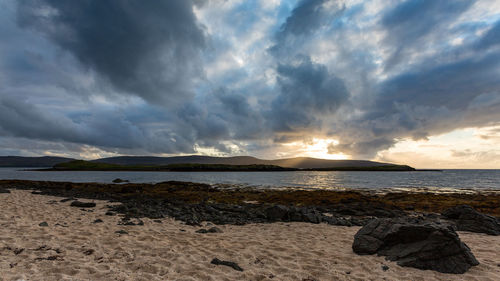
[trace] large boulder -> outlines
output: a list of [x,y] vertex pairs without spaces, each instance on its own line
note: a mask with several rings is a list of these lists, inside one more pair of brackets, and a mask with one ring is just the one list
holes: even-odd
[[362,255],[375,254],[386,256],[386,260],[397,261],[398,265],[412,267],[422,269],[428,269],[446,273],[464,273],[472,266],[480,264],[471,252],[467,245],[460,241],[458,236],[451,226],[432,222],[415,220],[407,218],[399,218],[397,219],[374,219],[358,231],[354,239],[352,247],[355,253]]
[[478,212],[470,206],[466,205],[461,205],[445,210],[442,214],[444,217],[454,222],[456,226],[459,231],[466,231],[489,234],[490,235],[500,235],[500,224],[497,218],[484,214]]

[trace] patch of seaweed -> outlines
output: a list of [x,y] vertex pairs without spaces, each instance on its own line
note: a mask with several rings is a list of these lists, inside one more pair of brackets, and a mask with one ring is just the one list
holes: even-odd
[[207,184],[187,182],[171,181],[154,184],[139,184],[135,183],[119,184],[83,183],[13,180],[0,180],[0,187],[5,188],[40,190],[43,194],[70,197],[78,197],[119,201],[141,198],[164,199],[171,201],[193,204],[202,203],[216,203],[240,205],[252,202],[259,204],[277,204],[291,206],[321,206],[340,209],[344,208],[346,212],[376,212],[386,210],[408,210],[420,212],[440,212],[451,207],[464,204],[469,205],[481,212],[495,216],[500,216],[500,194],[483,194],[478,192],[469,194],[449,193],[445,194],[427,193],[391,192],[384,194],[373,194],[361,191],[309,190],[258,190],[246,188],[238,189],[222,189]]

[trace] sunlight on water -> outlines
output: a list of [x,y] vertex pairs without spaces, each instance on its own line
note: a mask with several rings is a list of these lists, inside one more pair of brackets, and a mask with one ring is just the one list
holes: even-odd
[[25,171],[19,168],[0,168],[0,179],[15,179],[61,181],[110,183],[115,178],[127,179],[131,182],[142,183],[153,183],[172,180],[198,182],[212,184],[221,187],[242,188],[246,187],[261,188],[286,188],[339,190],[352,189],[363,189],[383,192],[389,189],[393,191],[432,192],[452,192],[458,190],[462,192],[472,192],[476,190],[486,190],[500,191],[500,170],[445,170],[441,172],[341,172],[337,171],[321,172],[312,171],[296,172],[109,172],[87,171],[51,172]]

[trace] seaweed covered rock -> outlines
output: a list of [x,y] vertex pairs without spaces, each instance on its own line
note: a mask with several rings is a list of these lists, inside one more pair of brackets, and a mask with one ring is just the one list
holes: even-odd
[[376,254],[386,256],[386,260],[397,261],[398,265],[412,267],[420,269],[429,269],[444,273],[452,273],[459,274],[464,273],[472,266],[478,265],[479,263],[471,252],[467,245],[460,241],[458,236],[451,226],[432,222],[415,220],[408,218],[400,218],[396,219],[375,219],[359,230],[354,239],[352,247],[354,252],[361,255],[372,254]]
[[467,231],[479,233],[484,233],[490,235],[500,235],[500,224],[497,218],[478,212],[470,206],[466,205],[461,205],[445,210],[442,214],[444,217],[452,221],[456,224],[458,231]]
[[70,206],[74,207],[87,208],[91,208],[96,206],[96,203],[90,202],[73,201],[70,205]]

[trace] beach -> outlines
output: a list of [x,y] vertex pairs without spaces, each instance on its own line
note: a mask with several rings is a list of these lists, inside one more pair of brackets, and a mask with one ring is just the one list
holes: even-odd
[[[120,215],[111,216],[105,215],[108,210],[107,205],[119,204],[101,200],[79,199],[84,202],[96,202],[96,207],[83,209],[69,206],[71,202],[61,202],[62,197],[33,194],[28,190],[11,190],[11,193],[0,194],[0,203],[3,208],[0,217],[0,280],[185,280],[496,280],[500,280],[500,237],[468,232],[458,232],[462,241],[468,245],[480,263],[464,274],[456,275],[399,266],[378,256],[361,256],[352,252],[353,235],[361,228],[356,226],[351,227],[297,222],[284,222],[238,225],[221,225],[217,226],[223,233],[196,233],[197,229],[214,227],[204,221],[201,226],[191,226],[171,218],[156,220],[142,218],[144,225],[123,225]],[[244,271],[239,271],[227,266],[210,264],[214,258],[237,263]],[[45,221],[47,226],[40,226]]]

